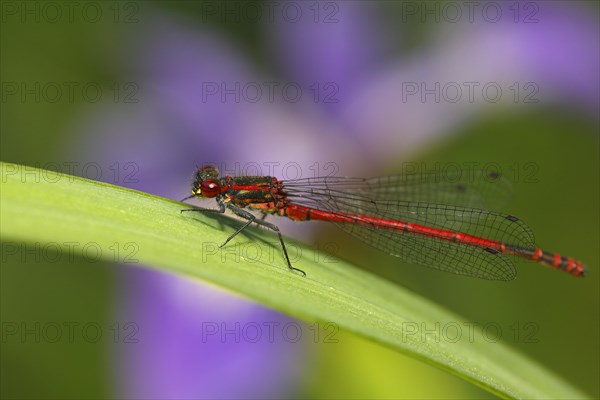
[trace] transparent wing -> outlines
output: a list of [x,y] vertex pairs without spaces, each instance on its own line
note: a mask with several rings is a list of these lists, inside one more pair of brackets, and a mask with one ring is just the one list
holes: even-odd
[[514,192],[511,182],[499,173],[474,170],[467,172],[454,170],[443,173],[416,173],[366,179],[362,178],[328,177],[311,178],[288,181],[284,181],[285,190],[301,190],[306,193],[309,188],[314,195],[334,196],[347,193],[373,200],[400,200],[408,202],[422,202],[499,210],[512,199]]
[[[534,235],[527,225],[514,216],[471,207],[477,204],[484,204],[493,200],[493,193],[505,193],[504,181],[494,190],[494,183],[482,179],[454,182],[445,180],[437,181],[437,177],[429,175],[423,180],[409,179],[398,177],[379,178],[366,180],[353,178],[321,178],[304,183],[295,180],[291,186],[284,182],[284,190],[290,200],[297,204],[330,212],[356,215],[357,220],[361,215],[416,224],[434,228],[459,232],[483,238],[526,247],[533,247]],[[369,224],[335,223],[343,230],[363,241],[389,254],[410,262],[453,273],[494,280],[512,280],[516,274],[513,264],[507,256],[494,250],[398,230],[386,229],[375,223]],[[411,200],[390,200],[402,193]]]

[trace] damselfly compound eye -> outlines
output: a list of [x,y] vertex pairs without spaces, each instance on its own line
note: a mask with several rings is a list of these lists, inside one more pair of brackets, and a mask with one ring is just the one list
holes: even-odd
[[217,179],[219,176],[219,172],[217,168],[213,166],[203,166],[197,170],[197,177],[203,179],[201,180]]
[[206,197],[210,198],[215,197],[221,193],[221,188],[217,181],[211,180],[204,180],[200,185],[200,189],[203,196]]

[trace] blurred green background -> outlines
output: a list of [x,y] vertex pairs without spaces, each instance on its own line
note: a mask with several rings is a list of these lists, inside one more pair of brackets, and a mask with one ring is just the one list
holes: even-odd
[[[507,170],[523,171],[532,163],[537,166],[534,183],[515,178],[515,199],[506,209],[529,223],[540,246],[584,260],[590,275],[581,281],[527,262],[516,261],[519,273],[515,282],[501,283],[463,278],[422,268],[402,265],[326,226],[318,232],[318,240],[340,243],[338,255],[417,292],[472,321],[484,324],[494,322],[503,328],[505,342],[561,375],[594,398],[599,398],[599,277],[599,192],[598,86],[594,104],[568,97],[564,101],[542,100],[539,104],[498,107],[491,112],[480,109],[462,123],[449,126],[449,132],[396,159],[390,159],[365,175],[390,174],[401,171],[403,161],[430,163],[495,162]],[[45,82],[93,82],[107,89],[116,82],[136,81],[138,49],[130,46],[129,38],[140,35],[144,15],[167,15],[173,21],[229,38],[256,67],[260,75],[286,81],[282,65],[273,62],[265,43],[264,24],[247,21],[204,20],[202,2],[117,2],[121,20],[134,11],[142,23],[115,23],[109,5],[100,6],[108,16],[93,24],[77,18],[72,22],[35,21],[34,13],[23,20],[8,5],[30,4],[34,11],[39,2],[3,2],[1,37],[2,115],[0,120],[2,161],[40,166],[73,160],[73,153],[81,148],[85,158],[95,159],[84,143],[91,139],[79,130],[90,112],[111,112],[102,102],[92,104],[76,96],[74,101],[36,101],[6,94],[10,84]],[[24,259],[7,254],[9,238],[2,238],[1,297],[2,339],[0,383],[2,398],[107,398],[124,395],[115,375],[128,376],[119,366],[119,345],[112,335],[125,332],[117,315],[126,289],[120,270],[127,267],[81,260],[50,262],[30,245]],[[283,391],[290,397],[335,398],[477,398],[493,396],[448,374],[349,334],[339,333],[337,344],[306,344],[305,355],[296,362],[296,384]],[[383,23],[393,26],[384,39],[392,45],[385,52],[388,59],[412,56],[427,47],[439,28],[437,21],[413,19],[394,25],[401,16],[401,5],[382,3],[369,6]],[[103,337],[96,342],[83,340],[50,342],[10,335],[10,329],[65,322],[98,324],[103,330]],[[264,144],[285,160],[287,147],[273,142]],[[597,3],[578,3],[584,14],[598,15]],[[187,193],[188,175],[169,177]],[[139,108],[147,104],[149,90],[142,86]],[[597,61],[599,48],[588,48]],[[132,143],[132,154],[145,148]],[[536,340],[530,342],[523,337],[532,332]],[[130,105],[116,104],[128,114]],[[104,136],[95,136],[93,143],[103,142]],[[117,134],[127,138],[128,129]],[[193,166],[194,158],[184,162]]]

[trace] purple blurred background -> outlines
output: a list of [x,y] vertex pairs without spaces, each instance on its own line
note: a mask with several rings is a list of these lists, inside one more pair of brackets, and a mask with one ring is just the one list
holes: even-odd
[[[305,178],[314,163],[336,162],[342,175],[358,175],[380,171],[446,135],[452,135],[482,113],[499,112],[524,105],[510,99],[512,82],[534,82],[545,90],[534,95],[541,103],[572,107],[574,103],[593,117],[598,110],[599,62],[595,49],[599,48],[598,22],[581,8],[562,3],[544,3],[533,23],[515,23],[504,4],[505,17],[494,24],[477,17],[474,23],[434,24],[426,44],[406,53],[401,52],[404,38],[397,29],[398,21],[385,17],[385,5],[360,2],[338,2],[336,7],[322,11],[334,12],[331,24],[309,18],[309,4],[300,5],[305,17],[294,23],[281,17],[263,25],[257,40],[269,66],[261,66],[239,42],[217,28],[197,23],[196,19],[145,5],[142,25],[120,45],[127,54],[128,72],[139,83],[141,103],[129,109],[115,104],[82,118],[74,131],[90,133],[72,150],[85,158],[102,157],[133,160],[140,166],[139,181],[133,188],[176,199],[186,196],[190,189],[180,177],[190,176],[195,163],[215,162],[229,166],[297,162]],[[310,357],[296,344],[202,343],[199,339],[208,320],[232,326],[237,322],[288,322],[288,318],[213,288],[151,270],[137,269],[125,270],[121,320],[137,320],[141,331],[151,333],[142,343],[119,354],[124,366],[119,371],[121,395],[131,398],[283,398],[301,387],[301,372]],[[430,91],[437,82],[457,82],[468,96],[467,82],[476,82],[473,101],[435,101],[435,95],[410,94],[413,82],[427,82]],[[487,101],[478,90],[487,82],[493,82],[508,92],[499,103]],[[298,226],[289,221],[277,221],[286,234],[310,241],[311,226]],[[302,87],[302,95],[297,102],[295,87]],[[282,90],[286,83],[294,83],[288,93]],[[275,88],[270,99],[268,84]]]
[[[134,103],[107,101],[81,105],[60,123],[69,138],[59,149],[62,158],[82,162],[93,159],[103,165],[135,163],[135,180],[118,184],[178,200],[188,195],[195,164],[213,163],[242,173],[257,164],[282,179],[298,170],[302,178],[327,173],[328,162],[336,165],[338,175],[374,176],[394,172],[402,161],[419,157],[488,118],[538,113],[554,116],[557,109],[595,126],[598,122],[600,75],[598,6],[587,2],[481,2],[470,19],[465,3],[375,2],[337,2],[275,2],[273,16],[267,3],[221,2],[140,2],[134,9],[136,22],[128,25],[100,24],[77,36],[77,25],[66,25],[66,36],[75,36],[91,54],[89,58],[125,82],[134,83]],[[345,335],[346,346],[325,350],[306,339],[265,341],[219,340],[222,327],[296,324],[308,332],[309,326],[216,287],[141,267],[117,269],[117,293],[112,312],[119,321],[135,321],[144,337],[134,346],[119,346],[111,357],[113,393],[118,398],[292,398],[300,396],[331,397],[349,395],[358,381],[367,382],[354,393],[378,396],[485,396],[483,392],[444,374]],[[312,225],[276,220],[285,235],[311,243],[321,232]],[[361,364],[378,363],[378,371],[389,370],[390,377],[353,370],[347,364]],[[334,390],[315,371],[340,370],[330,382]],[[417,278],[412,284],[427,293],[428,283]],[[487,138],[490,148],[503,139],[500,135]],[[400,375],[408,377],[401,387],[393,386]],[[206,337],[207,327],[220,329],[217,334]],[[502,98],[494,100],[494,88],[501,87]],[[488,93],[482,89],[487,83],[494,83]]]

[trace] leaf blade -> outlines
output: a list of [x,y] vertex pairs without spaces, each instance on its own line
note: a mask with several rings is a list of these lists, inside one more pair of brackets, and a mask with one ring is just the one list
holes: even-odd
[[[501,344],[463,338],[454,343],[419,337],[413,330],[424,324],[463,324],[468,322],[439,306],[409,291],[341,261],[321,265],[305,255],[295,265],[305,271],[309,277],[303,278],[287,270],[273,236],[263,231],[252,229],[249,234],[235,239],[239,247],[245,243],[248,249],[260,249],[260,261],[253,261],[251,254],[238,247],[225,246],[225,260],[217,247],[233,230],[225,217],[198,215],[180,215],[181,203],[117,186],[28,167],[26,175],[23,165],[1,163],[2,181],[1,236],[6,239],[28,242],[52,243],[95,242],[102,250],[102,257],[109,261],[127,261],[120,257],[116,260],[110,247],[117,243],[134,243],[138,250],[134,256],[140,262],[166,271],[183,274],[227,288],[275,309],[306,320],[335,322],[342,328],[444,369],[502,397],[529,398],[582,398],[587,397],[556,375],[535,362]],[[304,254],[310,253],[306,247],[298,245]]]

